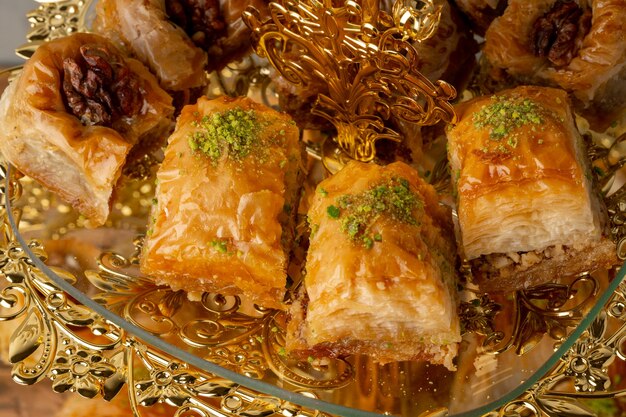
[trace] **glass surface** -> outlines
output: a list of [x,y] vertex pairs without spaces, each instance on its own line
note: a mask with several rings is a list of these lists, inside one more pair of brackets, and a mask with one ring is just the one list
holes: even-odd
[[[126,296],[117,294],[116,302],[124,305],[123,318],[109,313],[104,317],[176,358],[212,373],[235,381],[256,390],[324,411],[342,415],[365,415],[369,412],[413,416],[447,406],[451,415],[481,415],[511,400],[532,386],[571,346],[602,307],[624,275],[622,270],[608,287],[604,284],[585,309],[585,319],[554,352],[555,341],[546,335],[532,350],[520,356],[512,348],[497,355],[479,352],[482,337],[466,333],[458,360],[458,371],[451,372],[442,367],[416,362],[377,365],[365,357],[358,356],[347,358],[347,365],[340,361],[332,361],[327,367],[298,362],[276,355],[269,355],[262,350],[280,347],[280,342],[257,340],[260,345],[254,347],[261,355],[258,366],[231,366],[235,374],[210,362],[215,350],[195,346],[212,344],[198,339],[209,337],[207,328],[200,326],[181,337],[179,330],[200,318],[217,319],[199,302],[182,301],[183,306],[172,316],[173,324],[160,321],[164,316],[144,306],[149,300],[156,304],[174,293],[168,289],[153,287],[144,283],[143,290],[152,292],[150,296],[133,294]],[[84,277],[84,271],[96,271],[99,254],[113,251],[131,259],[133,253],[132,238],[144,229],[141,219],[130,215],[127,206],[118,207],[111,220],[118,225],[94,230],[81,228],[66,220],[76,217],[67,207],[28,179],[23,179],[25,194],[18,203],[26,208],[18,236],[25,244],[34,237],[42,242],[48,254],[48,263],[72,272],[79,278],[73,288],[66,289],[74,298],[100,313],[101,307],[87,297],[107,298]],[[258,320],[266,314],[257,312],[246,316],[248,323],[232,331],[232,340],[261,323],[262,331],[271,338],[272,329],[282,328],[281,320]],[[34,221],[25,214],[34,206],[29,191],[36,195],[38,202],[44,205],[43,222]],[[513,331],[512,312],[502,311],[497,329],[509,334]],[[321,401],[293,394],[303,390],[316,395]],[[60,285],[68,286],[67,282],[49,270],[44,269]],[[505,309],[512,307],[510,300],[498,300]],[[353,372],[347,382],[340,381],[344,372],[350,375],[350,367]],[[132,278],[138,272],[131,267],[126,273]],[[326,384],[331,389],[315,389]],[[251,308],[243,301],[241,309]],[[227,297],[226,303],[233,302],[233,297]],[[34,257],[32,262],[40,263],[39,258]],[[247,340],[234,343],[242,346]],[[599,282],[606,281],[599,274]],[[583,282],[580,293],[585,293]]]
[[[593,318],[623,277],[621,273],[609,283],[606,273],[596,274],[596,280],[579,280],[571,285],[579,292],[560,311],[572,309],[577,317],[585,317],[579,328],[571,333],[555,353],[556,340],[548,335],[533,335],[539,341],[529,352],[519,355],[514,350],[530,344],[515,326],[521,304],[511,297],[490,296],[503,309],[495,317],[494,330],[503,332],[502,341],[487,349],[481,347],[486,337],[476,333],[465,334],[456,372],[419,362],[409,362],[378,365],[362,355],[321,363],[298,362],[281,355],[285,317],[275,312],[258,309],[243,300],[237,309],[235,297],[208,296],[201,301],[192,301],[166,288],[155,286],[142,278],[132,260],[137,255],[134,240],[145,232],[154,191],[154,177],[144,179],[126,179],[107,225],[97,229],[84,228],[82,219],[69,206],[28,178],[22,178],[22,197],[14,203],[22,212],[17,233],[25,248],[33,238],[42,243],[47,255],[46,264],[68,271],[77,278],[73,288],[65,288],[71,296],[119,326],[175,358],[258,391],[330,413],[345,415],[365,415],[369,412],[413,416],[448,408],[450,415],[481,415],[513,399],[530,387],[563,355]],[[53,272],[41,266],[62,288],[70,285]],[[121,294],[111,278],[125,282],[129,291]],[[93,300],[105,302],[106,314]],[[474,306],[489,307],[482,304],[472,295]],[[131,261],[129,265],[119,262],[122,258]],[[497,355],[489,351],[505,350]],[[34,256],[34,264],[42,262]],[[214,326],[224,326],[218,332]],[[236,351],[243,355],[238,360]],[[307,396],[296,394],[305,391]]]

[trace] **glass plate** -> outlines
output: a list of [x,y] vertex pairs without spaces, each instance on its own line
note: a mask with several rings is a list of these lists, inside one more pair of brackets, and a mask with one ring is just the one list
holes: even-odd
[[[294,361],[283,353],[285,314],[255,306],[240,298],[205,293],[200,301],[189,301],[185,295],[156,285],[138,273],[138,256],[154,194],[154,160],[148,156],[129,172],[107,225],[97,229],[85,229],[84,220],[58,198],[8,166],[2,165],[2,206],[3,238],[0,244],[0,266],[6,279],[0,300],[0,333],[12,336],[3,343],[13,367],[12,378],[25,385],[51,378],[54,391],[74,391],[86,397],[101,396],[108,400],[126,391],[135,415],[160,402],[177,408],[179,415],[293,416],[326,413],[349,416],[390,414],[406,416],[475,416],[493,413],[504,415],[594,415],[592,398],[620,398],[626,385],[615,377],[623,374],[626,307],[626,285],[621,284],[625,272],[601,271],[592,275],[585,274],[559,284],[546,284],[505,296],[483,294],[470,287],[461,289],[463,301],[460,310],[465,332],[456,372],[416,361],[379,365],[362,356],[326,361]],[[211,94],[248,94],[271,105],[274,98],[266,69],[259,60],[250,59],[213,77]],[[618,181],[622,158],[615,158],[618,141],[596,142],[590,148],[590,156],[606,169],[599,179],[606,188]],[[70,31],[80,28],[89,3],[80,0],[42,4],[34,16],[63,16]],[[606,199],[620,256],[624,254],[626,200],[623,189],[616,187]],[[447,186],[446,165],[432,163],[430,179],[441,190]],[[306,132],[312,163],[319,157],[319,132]],[[51,32],[17,49],[27,57]],[[312,184],[323,175],[319,162],[308,180]],[[432,161],[439,161],[442,147],[433,146]]]

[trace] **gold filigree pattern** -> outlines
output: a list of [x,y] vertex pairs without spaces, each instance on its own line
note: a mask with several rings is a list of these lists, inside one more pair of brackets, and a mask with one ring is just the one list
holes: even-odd
[[[196,354],[214,363],[253,378],[263,378],[270,368],[283,379],[307,388],[326,389],[339,387],[351,382],[352,374],[350,365],[340,360],[330,361],[325,378],[308,376],[304,370],[312,366],[307,363],[300,363],[289,360],[279,353],[284,350],[283,328],[285,320],[282,313],[244,304],[239,297],[205,293],[198,302],[189,301],[185,293],[158,286],[143,277],[135,275],[138,258],[127,259],[118,254],[108,252],[102,254],[98,261],[100,269],[96,271],[86,271],[85,275],[93,285],[103,291],[92,298],[98,302],[102,303],[137,326],[172,343],[193,348]],[[140,238],[136,242],[136,253],[140,251],[141,243]]]
[[[546,335],[558,342],[564,341],[568,333],[567,329],[576,326],[581,320],[597,294],[598,284],[594,277],[585,274],[570,284],[543,284],[524,290],[516,292],[514,301],[515,309],[515,321],[510,340],[502,347],[498,347],[498,343],[491,346],[493,350],[501,352],[514,346],[517,354],[522,355],[529,351]],[[494,338],[491,342],[495,342],[498,338]]]
[[[463,331],[483,335],[482,344],[487,352],[498,354],[513,348],[518,355],[524,355],[534,347],[546,336],[558,342],[565,340],[571,328],[575,327],[582,319],[591,307],[599,290],[598,279],[588,274],[583,274],[569,284],[553,283],[539,285],[514,292],[512,302],[501,299],[495,300],[488,294],[481,294],[470,296],[470,300],[461,302],[460,314]],[[509,305],[506,323],[512,323],[512,328],[506,332],[496,328],[495,316],[502,313],[504,305]],[[475,291],[466,291],[473,295]],[[509,333],[508,340],[505,333]]]
[[[626,390],[622,389],[611,391],[612,382],[609,376],[611,365],[618,361],[626,360],[623,344],[626,340],[626,296],[626,285],[622,281],[606,306],[550,372],[521,397],[507,404],[499,410],[485,415],[489,417],[518,415],[558,417],[562,416],[589,417],[597,415],[588,401],[620,397],[626,394]],[[574,391],[567,390],[573,385]]]
[[68,0],[54,1],[36,0],[41,4],[38,8],[28,13],[27,18],[31,28],[27,35],[28,43],[21,46],[16,49],[16,53],[20,56],[26,59],[30,58],[39,45],[47,41],[69,35],[76,32],[85,31],[86,27],[85,25],[86,15],[93,0]]
[[450,102],[457,94],[452,86],[442,81],[432,83],[416,70],[417,52],[408,39],[425,39],[431,35],[439,21],[439,10],[428,0],[420,11],[410,8],[402,1],[394,5],[393,16],[378,10],[378,1],[347,1],[343,7],[334,7],[332,0],[314,1],[285,0],[269,4],[271,19],[263,21],[257,9],[249,8],[244,15],[247,24],[253,31],[257,54],[268,59],[286,80],[294,84],[304,86],[320,83],[328,87],[328,94],[319,94],[312,113],[327,119],[337,128],[337,144],[349,157],[363,161],[372,161],[375,156],[375,142],[382,139],[401,141],[400,134],[384,124],[393,117],[421,125],[431,125],[441,121],[455,123],[456,117]]
[[484,344],[491,344],[494,337],[498,337],[494,327],[494,321],[495,317],[500,311],[502,307],[488,297],[487,293],[482,295],[467,302],[461,302],[459,313],[461,319],[462,333],[475,333],[489,337]]

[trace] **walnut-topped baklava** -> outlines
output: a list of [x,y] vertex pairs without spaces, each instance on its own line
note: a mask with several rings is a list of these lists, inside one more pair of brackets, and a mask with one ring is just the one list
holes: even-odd
[[103,224],[108,216],[111,194],[131,148],[165,137],[172,123],[172,99],[159,85],[155,77],[138,61],[127,58],[107,39],[95,34],[76,34],[42,44],[24,67],[18,78],[4,92],[0,106],[0,149],[7,160],[20,170],[62,197],[82,213],[95,226]]
[[611,111],[626,105],[626,39],[624,35],[626,28],[626,0],[565,1],[561,0],[509,0],[504,13],[493,22],[487,31],[484,53],[490,64],[522,83],[546,85],[562,88],[572,94],[583,107],[591,106],[600,111]]

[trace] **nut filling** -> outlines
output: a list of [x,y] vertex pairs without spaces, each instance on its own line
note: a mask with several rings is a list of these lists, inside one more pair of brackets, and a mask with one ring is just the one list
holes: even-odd
[[125,116],[132,116],[138,114],[142,107],[142,94],[139,87],[139,82],[126,64],[101,45],[87,44],[80,47],[80,58],[66,58],[63,62],[63,80],[62,89],[67,108],[86,125],[96,125],[111,126],[114,121]]
[[591,26],[591,13],[589,9],[583,10],[575,1],[568,1],[558,0],[549,11],[535,21],[532,33],[532,50],[536,56],[548,58],[550,62],[556,66],[564,66],[569,64],[576,54]]
[[172,0],[166,2],[166,11],[171,21],[182,28],[189,36],[196,46],[206,49],[214,43],[214,41],[222,36],[226,26],[220,15],[220,9],[218,0]]

